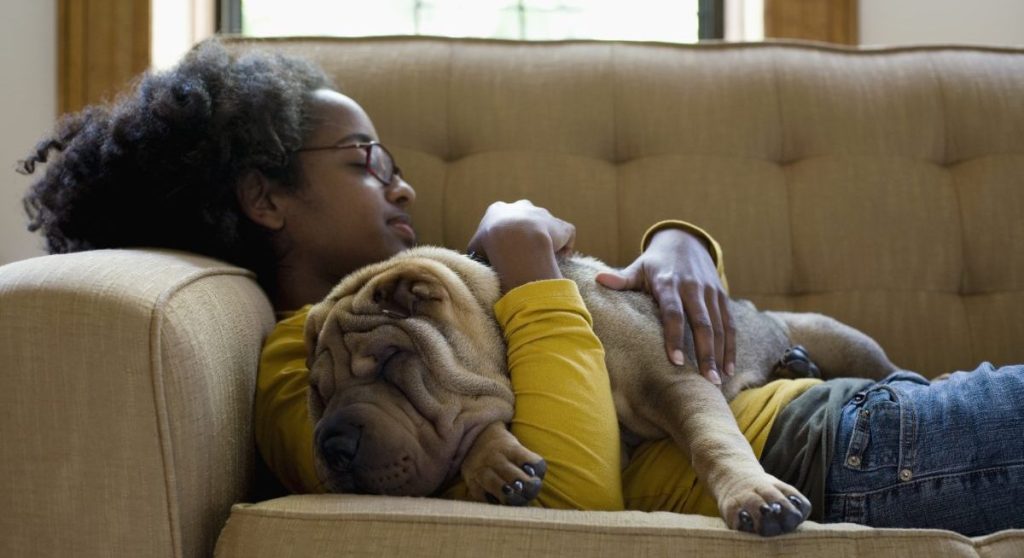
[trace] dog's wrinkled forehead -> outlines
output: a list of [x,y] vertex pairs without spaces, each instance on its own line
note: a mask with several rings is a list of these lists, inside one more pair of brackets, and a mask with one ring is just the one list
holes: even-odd
[[401,371],[412,365],[417,375],[428,375],[414,386],[429,388],[433,398],[447,398],[444,393],[508,398],[503,338],[490,309],[500,294],[495,274],[489,268],[447,249],[421,248],[407,251],[386,261],[357,271],[344,279],[325,300],[311,308],[305,328],[307,355],[311,384],[327,400],[338,390],[379,380],[406,389],[413,385],[411,378],[400,377]]
[[[500,295],[500,288],[496,274],[490,268],[459,253],[445,248],[430,246],[422,246],[402,252],[388,260],[362,268],[345,277],[324,300],[312,307],[307,318],[305,333],[306,346],[310,359],[315,354],[318,338],[328,316],[337,304],[349,303],[353,313],[369,314],[382,314],[384,318],[402,317],[394,308],[381,308],[376,304],[365,304],[372,297],[366,291],[366,287],[388,270],[407,261],[418,259],[440,263],[452,274],[467,291],[480,309],[488,314]],[[357,323],[345,326],[360,327]]]

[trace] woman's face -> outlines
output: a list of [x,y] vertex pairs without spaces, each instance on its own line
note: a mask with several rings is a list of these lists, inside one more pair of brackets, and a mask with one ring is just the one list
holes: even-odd
[[302,151],[296,153],[300,182],[298,190],[284,198],[285,216],[283,231],[287,238],[286,265],[299,266],[312,279],[332,285],[345,275],[362,266],[383,260],[415,244],[415,233],[407,210],[415,199],[414,189],[397,174],[387,186],[364,168],[368,150],[361,148],[333,149],[311,149],[378,141],[374,126],[363,109],[351,99],[335,91],[323,89],[315,92],[311,104],[313,127],[305,139]]

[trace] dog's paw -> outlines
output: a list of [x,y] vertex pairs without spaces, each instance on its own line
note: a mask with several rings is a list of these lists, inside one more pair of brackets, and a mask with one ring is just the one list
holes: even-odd
[[809,517],[812,507],[810,501],[794,488],[766,474],[761,479],[748,479],[729,492],[720,503],[720,510],[729,527],[736,530],[768,536],[773,536],[791,532]]
[[[547,466],[545,461],[542,459],[536,462],[524,464],[513,474],[508,475],[503,478],[494,471],[497,476],[490,482],[484,481],[489,485],[484,491],[484,496],[487,501],[493,504],[513,506],[525,506],[535,499],[540,493]],[[523,471],[520,475],[518,471]]]
[[539,495],[547,468],[546,462],[538,455],[525,448],[503,425],[499,424],[492,427],[479,436],[462,464],[462,476],[473,499],[501,505],[518,506],[527,505]]

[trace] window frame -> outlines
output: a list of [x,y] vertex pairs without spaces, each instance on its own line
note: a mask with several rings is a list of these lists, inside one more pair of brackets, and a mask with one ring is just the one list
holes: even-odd
[[[698,0],[698,40],[724,40],[724,0]],[[242,34],[242,0],[219,0],[217,19],[217,28],[220,33]]]

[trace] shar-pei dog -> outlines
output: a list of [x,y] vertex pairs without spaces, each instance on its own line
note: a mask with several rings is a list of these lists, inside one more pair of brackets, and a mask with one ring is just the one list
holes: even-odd
[[[507,368],[505,342],[491,309],[500,296],[498,277],[491,268],[455,251],[434,247],[418,247],[352,273],[310,311],[305,330],[310,376],[310,407],[318,473],[325,487],[332,492],[425,496],[434,494],[460,474],[475,498],[514,505],[526,504],[540,491],[545,467],[541,457],[523,447],[508,430],[514,402]],[[794,530],[810,514],[811,504],[799,491],[764,471],[738,427],[726,402],[743,389],[764,384],[780,371],[780,359],[798,345],[815,359],[792,368],[819,370],[825,378],[896,370],[877,343],[859,331],[820,314],[759,312],[748,302],[731,300],[729,308],[735,329],[736,372],[719,388],[699,375],[694,366],[692,332],[687,331],[688,364],[680,369],[666,359],[660,323],[654,302],[647,294],[606,289],[594,282],[596,273],[611,269],[592,257],[570,256],[560,263],[562,274],[577,283],[604,348],[617,416],[624,439],[650,440],[671,437],[689,457],[698,476],[708,487],[729,527],[767,535]]]

